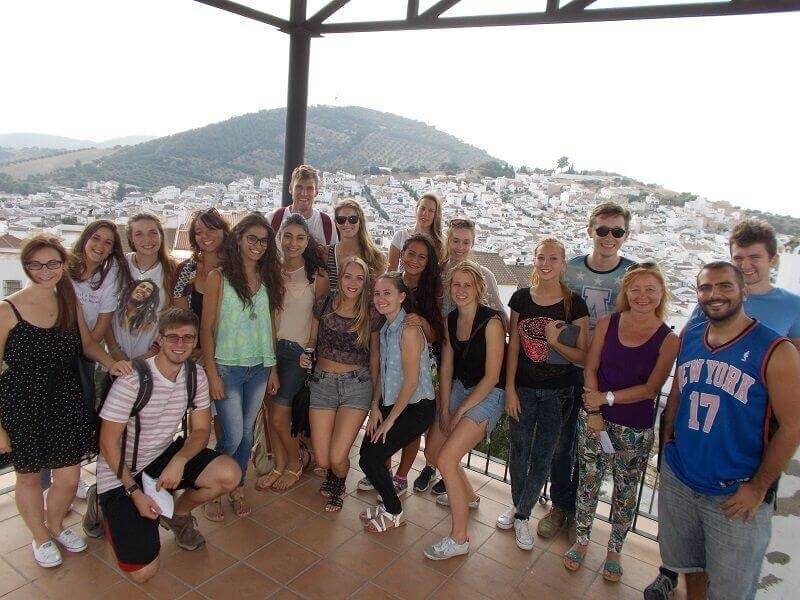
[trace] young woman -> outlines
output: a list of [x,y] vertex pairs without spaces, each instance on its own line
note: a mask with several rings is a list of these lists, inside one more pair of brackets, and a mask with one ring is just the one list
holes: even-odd
[[368,265],[371,277],[381,274],[386,270],[386,260],[384,254],[373,241],[368,229],[363,211],[359,203],[352,199],[344,199],[337,204],[334,210],[336,224],[340,241],[327,247],[327,254],[326,267],[331,289],[336,289],[340,267],[349,256],[356,256],[360,258]]
[[[208,273],[200,335],[205,367],[209,381],[209,393],[215,405],[223,436],[217,440],[216,450],[233,457],[241,467],[242,477],[239,488],[229,496],[235,514],[240,517],[250,514],[251,510],[244,497],[242,488],[254,440],[254,425],[266,391],[274,395],[280,385],[276,371],[274,314],[283,307],[284,286],[274,233],[264,217],[253,212],[242,219],[226,239],[221,268]],[[215,521],[224,518],[219,500],[204,509],[208,518]]]
[[[378,380],[378,332],[383,320],[371,307],[371,281],[368,265],[358,257],[351,256],[342,263],[337,295],[326,298],[320,311],[317,341],[317,362],[310,383],[310,405],[309,416],[313,449],[317,466],[327,470],[327,477],[319,491],[329,499],[325,510],[336,511],[342,507],[346,476],[349,470],[349,453],[371,404],[377,400],[379,392],[375,384]],[[301,367],[306,370],[312,365],[304,354],[300,360]]]
[[[561,426],[571,405],[572,389],[581,379],[575,365],[582,365],[585,357],[588,321],[588,309],[583,299],[568,288],[563,281],[566,266],[564,246],[557,239],[547,238],[537,244],[534,251],[535,261],[529,288],[523,288],[514,293],[508,303],[511,310],[510,341],[507,356],[506,411],[510,417],[510,469],[513,507],[498,517],[497,526],[502,529],[515,529],[517,547],[526,551],[534,548],[528,520],[549,473]],[[564,323],[574,325],[578,328],[574,346],[560,339]]]
[[385,463],[393,454],[421,435],[432,423],[435,415],[434,390],[431,374],[431,364],[424,332],[420,326],[404,326],[408,313],[412,306],[411,293],[399,273],[393,272],[378,277],[374,287],[373,298],[376,309],[387,318],[380,331],[380,372],[381,394],[373,399],[367,430],[360,451],[360,466],[381,497],[381,504],[367,509],[360,514],[367,531],[383,532],[405,524],[402,506],[393,484],[391,474]]
[[488,439],[503,412],[504,402],[502,369],[504,360],[505,332],[499,312],[484,305],[486,286],[479,265],[470,261],[461,261],[448,275],[447,288],[457,308],[448,315],[446,334],[442,349],[440,396],[438,411],[439,427],[434,426],[426,441],[426,450],[437,448],[434,459],[445,481],[448,492],[437,497],[437,503],[451,506],[452,523],[450,535],[424,550],[425,556],[433,560],[442,560],[469,553],[468,522],[469,507],[477,507],[479,500],[460,465],[463,456],[483,439]]
[[181,263],[178,267],[173,289],[174,305],[179,308],[190,309],[201,319],[202,318],[203,296],[205,292],[208,274],[219,266],[222,259],[224,242],[231,228],[214,207],[195,213],[189,224],[188,233],[189,243],[192,250],[192,257]]
[[297,483],[302,472],[303,465],[298,438],[291,436],[291,416],[293,399],[304,384],[306,373],[298,362],[305,348],[316,346],[317,322],[313,310],[316,303],[328,294],[329,287],[323,264],[319,257],[319,246],[311,234],[306,219],[296,212],[287,217],[280,228],[279,235],[283,257],[282,273],[286,294],[283,308],[276,314],[277,344],[276,350],[277,368],[280,386],[277,394],[268,404],[271,446],[275,462],[274,471],[258,479],[255,488],[262,490],[272,487],[279,490],[287,489]]
[[[656,400],[674,362],[679,348],[679,339],[665,323],[669,295],[662,272],[654,263],[630,266],[622,281],[616,312],[599,320],[586,358],[584,403],[585,411],[579,416],[577,445],[579,476],[576,510],[576,544],[564,555],[564,566],[570,570],[576,570],[581,566],[587,550],[601,483],[608,469],[612,469],[614,485],[610,522],[612,526],[603,573],[604,580],[618,581],[621,576],[620,553],[635,514],[637,488],[653,445]],[[600,444],[600,434],[604,429],[615,449],[613,454],[605,453]]]
[[388,271],[394,271],[399,269],[402,250],[406,239],[416,233],[425,233],[433,240],[437,254],[441,256],[443,247],[442,240],[442,201],[435,193],[426,193],[421,196],[416,205],[415,223],[412,228],[399,230],[392,239],[389,254],[389,260]]
[[[70,552],[81,552],[87,548],[86,541],[63,522],[74,497],[78,483],[81,461],[95,452],[93,407],[87,406],[78,373],[81,351],[89,358],[102,364],[114,375],[130,373],[129,363],[115,362],[92,337],[85,323],[82,310],[77,310],[75,293],[66,271],[67,253],[57,238],[40,234],[26,241],[21,250],[21,262],[31,285],[8,297],[0,306],[0,355],[9,367],[0,376],[0,462],[12,464],[16,472],[15,500],[21,516],[33,536],[32,548],[35,560],[41,567],[54,567],[62,563],[61,552],[53,540]],[[52,469],[53,480],[48,492],[46,515],[44,507],[40,472],[45,469]]]

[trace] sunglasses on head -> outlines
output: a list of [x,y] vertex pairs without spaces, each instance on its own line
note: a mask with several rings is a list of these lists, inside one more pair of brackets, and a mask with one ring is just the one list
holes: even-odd
[[337,224],[342,225],[349,222],[351,224],[357,224],[360,220],[358,215],[352,215],[348,216],[336,216],[335,219]]
[[658,266],[656,262],[652,261],[644,261],[646,262],[633,263],[626,268],[626,271],[631,271],[637,269],[652,269]]
[[454,218],[449,221],[449,226],[455,228],[474,228],[475,224],[472,220],[463,218]]
[[596,228],[595,233],[600,237],[606,237],[610,233],[614,238],[619,239],[623,237],[626,233],[626,229],[619,227],[610,228],[604,225]]

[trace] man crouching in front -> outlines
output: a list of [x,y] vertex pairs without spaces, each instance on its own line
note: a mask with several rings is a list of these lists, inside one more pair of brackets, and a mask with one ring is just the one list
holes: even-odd
[[[207,378],[203,368],[187,362],[198,341],[198,319],[192,312],[180,309],[169,309],[159,319],[158,354],[139,363],[133,374],[116,379],[101,409],[100,454],[97,464],[97,491],[108,535],[120,567],[134,582],[144,583],[155,575],[159,567],[160,544],[158,530],[159,522],[174,533],[177,545],[187,550],[195,550],[206,542],[196,529],[192,509],[237,488],[241,473],[234,460],[207,447],[210,433],[210,405]],[[162,516],[162,511],[155,499],[144,492],[143,473],[156,481],[156,489],[186,490],[175,500],[173,517]],[[191,433],[185,438],[175,436],[188,409]],[[123,445],[125,449],[124,462],[121,455]]]

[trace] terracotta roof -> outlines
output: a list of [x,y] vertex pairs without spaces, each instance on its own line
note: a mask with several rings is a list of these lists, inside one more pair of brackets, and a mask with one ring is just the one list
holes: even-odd
[[518,282],[498,253],[494,252],[488,252],[474,251],[473,255],[476,262],[489,269],[495,275],[498,285],[518,286]]
[[530,277],[533,267],[532,265],[508,265],[508,269],[516,279],[518,288],[529,287],[530,285]]
[[22,239],[10,234],[5,234],[0,237],[0,248],[11,249],[20,249],[23,243],[23,239]]

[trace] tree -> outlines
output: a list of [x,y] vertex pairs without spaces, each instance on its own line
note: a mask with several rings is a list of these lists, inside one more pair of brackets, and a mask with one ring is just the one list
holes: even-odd
[[562,172],[567,169],[570,165],[570,161],[568,156],[563,156],[558,159],[557,164],[557,170],[561,170]]
[[119,203],[123,201],[125,197],[126,189],[126,185],[120,182],[117,188],[114,193],[113,198],[115,202]]

